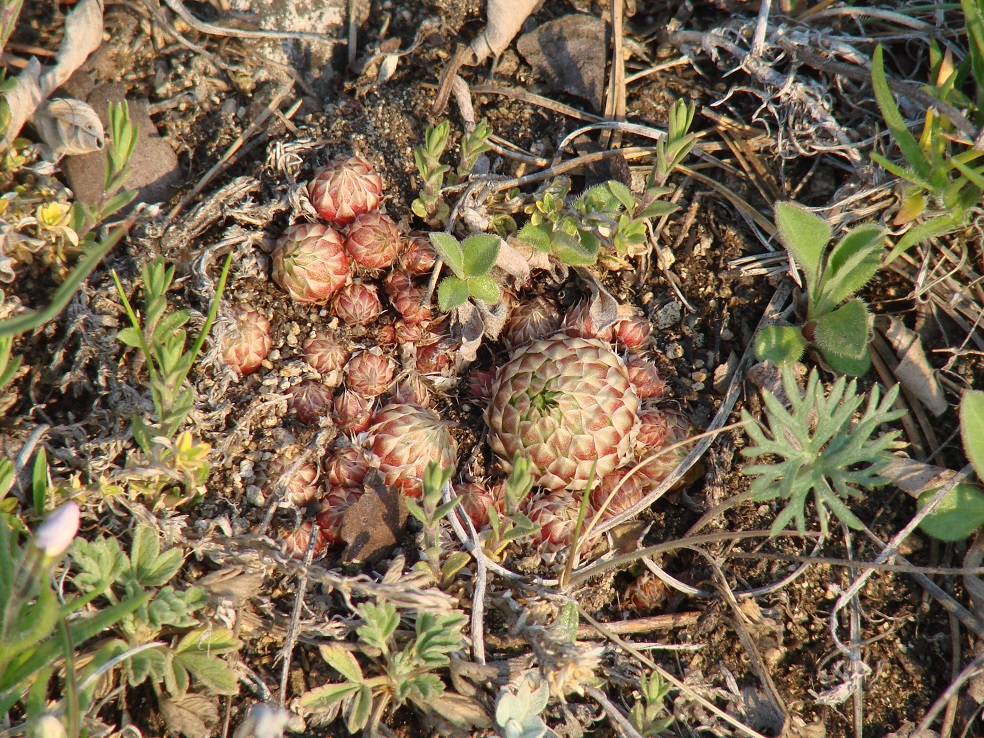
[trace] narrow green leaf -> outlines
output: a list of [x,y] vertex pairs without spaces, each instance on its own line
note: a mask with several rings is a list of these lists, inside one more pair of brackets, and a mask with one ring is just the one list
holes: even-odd
[[455,552],[448,556],[442,566],[442,579],[446,582],[452,579],[456,573],[462,569],[470,560],[471,556],[464,552]]
[[350,733],[354,734],[366,727],[371,713],[372,703],[372,691],[367,685],[363,684],[357,691],[346,720],[347,727]]
[[880,43],[874,51],[872,59],[872,85],[880,111],[888,127],[906,160],[920,178],[929,181],[932,177],[932,167],[924,155],[918,142],[910,131],[895,102],[888,84],[884,69],[884,52]]
[[959,413],[961,436],[966,456],[973,466],[979,480],[984,480],[984,391],[974,390],[966,390],[961,400]]
[[48,465],[45,447],[42,447],[37,454],[33,468],[32,479],[32,498],[35,514],[39,516],[43,515],[46,508],[46,504],[48,491]]
[[816,290],[823,262],[823,255],[831,236],[830,227],[824,219],[793,202],[780,202],[775,205],[776,224],[781,242],[794,259],[807,277],[808,289],[811,293]]
[[449,312],[462,304],[468,299],[469,293],[469,287],[468,282],[455,276],[448,276],[442,280],[438,287],[438,300],[439,308],[445,312]]
[[807,344],[800,328],[788,326],[767,326],[755,336],[755,356],[759,361],[768,360],[780,366],[798,361],[802,356]]
[[461,246],[464,254],[463,265],[463,277],[468,278],[479,277],[487,274],[495,264],[500,250],[501,239],[497,235],[483,234],[478,234],[465,239]]
[[486,275],[472,278],[468,280],[467,284],[470,295],[474,298],[490,304],[498,303],[502,297],[501,288],[494,278]]
[[864,303],[857,299],[853,299],[831,312],[817,318],[815,325],[816,344],[825,355],[829,353],[850,359],[859,360],[866,355],[870,331],[868,310]]
[[440,232],[430,232],[430,238],[437,252],[441,258],[458,278],[463,279],[466,277],[464,266],[465,262],[465,256],[461,245],[456,238],[446,233]]
[[913,227],[907,231],[891,250],[885,261],[886,266],[901,254],[906,252],[913,247],[929,239],[946,234],[960,227],[963,221],[962,214],[947,213],[936,217]]

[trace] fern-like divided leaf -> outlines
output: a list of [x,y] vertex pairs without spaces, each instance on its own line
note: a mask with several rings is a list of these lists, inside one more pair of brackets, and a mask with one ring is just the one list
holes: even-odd
[[778,463],[764,463],[746,467],[743,473],[754,478],[751,485],[753,499],[762,501],[780,498],[788,501],[770,529],[773,536],[793,521],[801,533],[806,527],[806,504],[812,492],[823,535],[827,534],[830,511],[843,523],[853,528],[860,528],[862,524],[845,503],[847,499],[864,497],[862,492],[887,483],[880,473],[891,460],[890,452],[899,437],[899,431],[893,430],[874,437],[878,427],[901,417],[905,411],[891,409],[899,392],[896,385],[882,397],[877,385],[869,393],[863,414],[856,416],[864,401],[854,380],[849,383],[842,377],[825,393],[815,369],[810,374],[805,392],[801,394],[790,370],[786,368],[783,373],[784,390],[789,400],[788,410],[770,391],[764,393],[767,430],[746,411],[742,413],[745,429],[754,445],[741,451],[746,458],[757,458],[769,455],[778,457]]

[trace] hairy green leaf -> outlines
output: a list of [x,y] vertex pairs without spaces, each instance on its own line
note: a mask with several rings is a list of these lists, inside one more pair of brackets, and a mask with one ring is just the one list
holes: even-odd
[[798,361],[802,356],[807,344],[800,328],[788,326],[766,326],[755,336],[755,356],[759,361],[768,360],[780,366]]
[[472,278],[486,275],[492,268],[496,262],[500,250],[501,240],[498,236],[487,234],[478,234],[465,239],[461,245],[463,252],[463,278]]
[[861,300],[852,299],[836,310],[818,317],[815,323],[816,344],[824,354],[830,353],[850,359],[859,360],[867,354],[867,347],[870,337],[869,314],[866,306]]
[[823,263],[823,255],[831,236],[830,227],[823,218],[792,202],[780,202],[775,204],[775,218],[780,240],[806,276],[809,294],[816,292]]
[[984,480],[984,391],[966,389],[961,400],[959,413],[961,437],[966,456],[973,466],[979,480]]
[[465,256],[461,245],[456,238],[446,233],[440,232],[430,232],[430,239],[435,249],[442,260],[452,271],[458,278],[463,279],[467,276],[465,272]]
[[[975,485],[965,482],[957,485],[945,495],[934,512],[922,519],[920,526],[926,533],[942,541],[957,541],[965,539],[976,532],[984,523],[984,492]],[[920,507],[926,505],[940,488],[936,488],[922,493],[918,500]]]
[[454,276],[448,276],[442,280],[438,287],[438,304],[440,309],[445,312],[449,312],[462,304],[467,300],[470,293],[469,288],[469,282]]
[[474,298],[490,304],[498,303],[502,298],[501,288],[494,278],[486,275],[469,279],[467,283],[469,294]]

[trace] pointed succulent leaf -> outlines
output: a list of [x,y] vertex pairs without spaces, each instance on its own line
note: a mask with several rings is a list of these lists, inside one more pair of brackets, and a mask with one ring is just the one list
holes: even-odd
[[780,202],[775,205],[776,224],[781,242],[806,275],[809,290],[816,290],[823,261],[823,255],[831,236],[830,227],[823,218],[792,202]]
[[759,332],[755,339],[755,356],[759,361],[768,360],[780,366],[798,361],[802,356],[808,343],[798,327],[786,326],[767,326]]

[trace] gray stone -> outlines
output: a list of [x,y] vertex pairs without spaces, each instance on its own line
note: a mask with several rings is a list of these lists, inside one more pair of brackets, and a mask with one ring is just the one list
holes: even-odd
[[[167,141],[158,136],[145,100],[128,100],[131,121],[138,126],[138,137],[130,162],[130,175],[123,187],[138,190],[136,201],[150,203],[165,202],[171,199],[181,178],[177,157]],[[96,204],[103,195],[106,160],[105,150],[86,154],[66,157],[62,165],[70,186],[79,201],[89,204]],[[94,88],[86,100],[100,117],[105,128],[109,131],[108,106],[110,102],[118,103],[125,99],[126,89],[121,83],[110,83]]]

